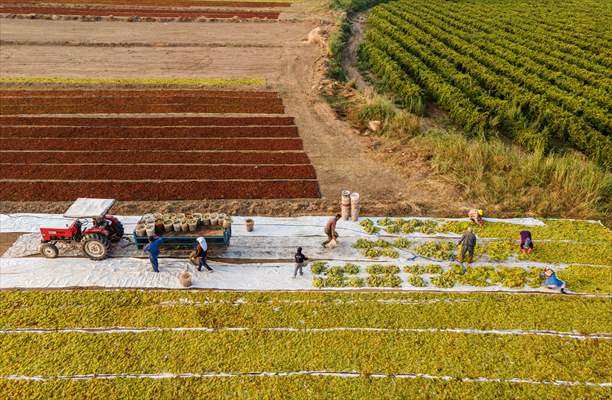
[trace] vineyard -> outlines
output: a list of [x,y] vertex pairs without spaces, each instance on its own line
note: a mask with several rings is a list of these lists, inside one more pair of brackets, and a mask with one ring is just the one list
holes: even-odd
[[[204,199],[212,198],[308,198],[320,196],[315,171],[303,149],[302,142],[292,117],[285,116],[282,101],[275,92],[172,89],[125,90],[14,90],[0,90],[0,139],[3,168],[0,173],[0,200],[68,200],[84,195],[95,197],[112,196],[122,200]],[[209,116],[185,116],[185,113],[205,113]]]
[[449,114],[452,120],[468,133],[484,137],[501,131],[526,148],[547,150],[566,144],[578,149],[608,168],[612,165],[612,118],[612,56],[610,44],[612,37],[605,27],[611,25],[608,3],[595,1],[544,1],[459,2],[412,0],[400,0],[374,7],[368,15],[365,39],[360,48],[360,58],[378,79],[381,86],[395,94],[408,110],[422,114],[428,101],[434,101]]

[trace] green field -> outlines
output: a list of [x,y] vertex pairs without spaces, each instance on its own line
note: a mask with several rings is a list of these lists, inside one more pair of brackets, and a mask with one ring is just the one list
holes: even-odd
[[[0,375],[62,377],[45,381],[1,380],[0,390],[10,398],[109,398],[144,398],[161,394],[167,395],[257,398],[370,398],[375,397],[440,398],[470,398],[476,396],[511,398],[606,398],[612,395],[612,388],[600,386],[612,380],[608,365],[612,349],[611,322],[604,310],[609,309],[611,298],[548,295],[337,292],[276,293],[139,290],[63,290],[55,291],[3,291],[0,296]],[[111,379],[94,379],[101,374],[208,374],[212,376],[180,377],[170,375],[163,379],[115,376]],[[61,331],[67,328],[112,328],[155,328],[139,332],[87,332]],[[306,370],[317,374],[349,372],[351,376],[301,376]],[[51,328],[45,333],[10,331],[25,328]],[[288,376],[247,376],[266,372],[296,374]],[[545,383],[555,380],[575,384],[556,386]],[[92,375],[85,380],[66,380],[76,375]],[[588,336],[605,334],[599,339]]]
[[433,101],[450,114],[451,119],[468,133],[485,137],[501,132],[529,149],[552,149],[567,144],[582,151],[607,167],[612,167],[612,115],[612,36],[608,28],[612,23],[612,8],[610,3],[593,0],[499,1],[480,0],[462,1],[424,0],[398,0],[374,7],[368,14],[366,36],[360,50],[361,59],[375,76],[381,86],[395,93],[397,98],[412,112],[423,113],[426,102]]

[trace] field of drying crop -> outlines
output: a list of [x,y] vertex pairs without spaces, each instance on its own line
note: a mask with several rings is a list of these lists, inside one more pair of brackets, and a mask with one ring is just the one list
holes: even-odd
[[[0,131],[3,165],[0,175],[1,200],[22,201],[56,201],[73,199],[80,196],[99,197],[111,196],[120,200],[176,200],[230,198],[305,198],[320,197],[315,171],[303,149],[302,141],[292,118],[285,116],[283,102],[277,93],[268,91],[172,90],[0,90],[1,106]],[[184,114],[201,113],[278,114],[273,116],[227,115],[195,117]],[[148,113],[173,114],[160,117],[151,117]]]

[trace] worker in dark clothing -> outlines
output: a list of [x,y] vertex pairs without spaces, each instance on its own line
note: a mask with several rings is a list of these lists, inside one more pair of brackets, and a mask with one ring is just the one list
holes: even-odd
[[531,254],[534,248],[531,233],[532,232],[525,230],[521,231],[520,232],[520,249],[521,253],[526,254]]
[[303,269],[305,262],[305,261],[309,259],[302,253],[302,248],[298,246],[296,254],[294,256],[295,263],[294,276],[292,277],[296,278],[297,276],[298,271],[301,277],[303,274]]
[[206,240],[204,237],[198,237],[196,240],[198,244],[196,250],[195,256],[194,257],[198,258],[198,271],[201,271],[203,266],[210,272],[213,272],[213,270],[207,263],[207,252],[208,248]]
[[341,214],[336,214],[335,216],[329,219],[325,226],[324,231],[327,236],[327,240],[321,244],[323,245],[321,246],[325,247],[331,242],[336,240],[339,236],[337,232],[336,231],[336,227],[337,221],[341,219]]
[[155,236],[149,236],[149,243],[145,246],[143,250],[149,254],[149,259],[152,266],[154,272],[159,273],[158,262],[158,257],[160,253],[160,245],[164,242],[163,238]]
[[459,258],[459,262],[461,263],[463,268],[463,272],[465,272],[466,268],[463,264],[466,254],[469,255],[467,263],[470,264],[473,260],[474,251],[476,244],[477,239],[471,227],[468,227],[466,231],[462,236],[459,242],[458,241],[458,246],[461,245],[461,254]]

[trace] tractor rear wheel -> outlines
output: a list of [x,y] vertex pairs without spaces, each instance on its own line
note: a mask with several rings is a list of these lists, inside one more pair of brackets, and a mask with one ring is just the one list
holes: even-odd
[[109,235],[111,242],[119,242],[122,238],[124,234],[124,228],[122,223],[118,221],[114,223],[113,223],[110,228],[110,235]]
[[55,258],[58,256],[59,252],[58,248],[53,244],[51,243],[44,243],[40,245],[39,250],[42,255],[47,258]]
[[110,241],[106,236],[94,233],[85,235],[82,240],[82,247],[83,251],[90,259],[95,260],[102,260],[108,257],[110,250]]

